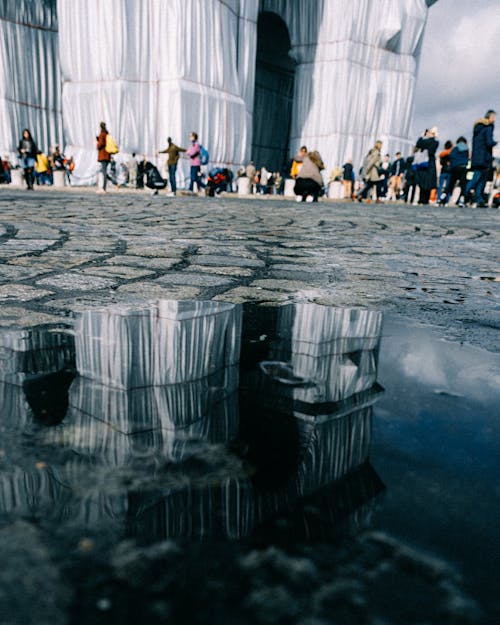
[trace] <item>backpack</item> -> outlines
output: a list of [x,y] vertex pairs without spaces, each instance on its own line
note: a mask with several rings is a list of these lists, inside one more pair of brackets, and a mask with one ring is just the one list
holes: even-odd
[[207,165],[209,161],[209,154],[206,148],[202,145],[200,145],[200,163],[203,165]]
[[106,140],[105,151],[112,155],[112,154],[116,154],[120,151],[117,144],[110,134],[108,133],[106,136]]

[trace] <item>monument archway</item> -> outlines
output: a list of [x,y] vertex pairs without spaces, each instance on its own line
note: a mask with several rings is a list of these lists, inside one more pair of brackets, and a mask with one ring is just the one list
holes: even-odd
[[289,158],[289,146],[294,88],[295,68],[296,64],[290,56],[291,43],[288,28],[280,16],[272,12],[261,12],[258,18],[257,39],[256,72],[253,117],[252,157],[257,167],[265,166],[272,171],[282,171]]

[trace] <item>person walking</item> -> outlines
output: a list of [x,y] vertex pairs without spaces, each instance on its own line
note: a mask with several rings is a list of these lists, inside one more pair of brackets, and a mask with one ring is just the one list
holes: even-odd
[[186,154],[190,157],[190,179],[189,190],[194,191],[194,184],[196,183],[198,191],[207,186],[202,182],[201,175],[201,162],[200,158],[201,152],[201,147],[198,141],[198,136],[196,132],[191,132],[190,137],[191,146],[186,150]]
[[171,190],[171,194],[175,196],[177,190],[176,179],[176,175],[177,167],[181,152],[186,152],[186,149],[176,145],[177,144],[173,143],[171,137],[167,138],[168,145],[166,149],[159,152],[168,154],[167,162],[168,170],[168,174]]
[[106,140],[108,132],[105,122],[100,122],[100,131],[98,136],[96,136],[96,144],[98,155],[97,159],[100,166],[100,175],[101,179],[98,183],[98,193],[105,193],[106,191],[108,175],[108,166],[110,165],[111,155],[106,150]]
[[[440,142],[437,139],[437,129],[435,126],[425,131],[424,135],[417,140],[414,164],[413,166],[416,172],[416,183],[419,187],[419,199],[418,203],[422,205],[429,205],[431,190],[437,187],[436,153]],[[417,159],[417,152],[427,153],[425,160]]]
[[376,196],[376,202],[380,203],[381,201],[378,197],[379,170],[382,161],[381,156],[382,141],[378,140],[374,143],[374,147],[370,149],[364,160],[362,168],[362,174],[365,184],[358,197],[358,201],[361,202],[366,199],[370,190],[375,186]]
[[29,129],[25,128],[22,133],[22,136],[19,142],[18,151],[20,157],[26,183],[28,190],[33,190],[34,180],[34,171],[38,150],[37,146],[33,138]]
[[[473,131],[471,163],[471,167],[473,171],[473,177],[468,183],[466,189],[466,202],[472,204],[474,199],[478,207],[486,207],[486,201],[484,197],[484,189],[493,165],[493,158],[492,151],[497,143],[493,138],[494,130],[494,123],[496,119],[496,111],[489,109],[482,119],[478,120],[474,126]],[[471,195],[474,191],[474,197]]]
[[458,206],[463,207],[466,189],[466,184],[467,166],[469,158],[469,149],[466,138],[462,136],[457,139],[456,144],[451,151],[449,155],[450,169],[450,177],[445,202],[447,204],[451,198],[456,184],[458,181],[460,188],[460,194],[457,203]]

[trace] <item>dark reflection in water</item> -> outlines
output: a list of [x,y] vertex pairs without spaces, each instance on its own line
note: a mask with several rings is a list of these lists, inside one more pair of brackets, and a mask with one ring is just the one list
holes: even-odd
[[28,379],[24,382],[23,387],[26,399],[35,419],[46,425],[56,425],[62,422],[66,416],[68,409],[68,393],[70,385],[76,375],[73,371],[65,370],[46,374]]
[[[0,613],[7,622],[71,624],[190,622],[207,623],[206,613],[197,606],[206,605],[214,623],[286,623],[330,623],[333,612],[338,623],[376,625],[382,623],[461,625],[496,623],[499,610],[480,610],[467,593],[487,604],[494,595],[492,565],[498,544],[491,519],[499,509],[495,497],[499,458],[492,453],[498,422],[491,416],[498,405],[497,373],[481,355],[457,346],[450,362],[449,349],[406,325],[391,324],[381,343],[381,313],[302,304],[279,307],[239,306],[224,303],[159,301],[142,306],[118,306],[79,314],[72,330],[0,330],[0,550],[5,568],[0,573]],[[469,567],[466,593],[455,570],[424,553],[424,549]],[[27,610],[29,592],[37,610]],[[482,536],[490,548],[485,556]],[[376,497],[387,487],[385,498]]]
[[[148,542],[172,537],[245,537],[296,501],[332,485],[357,469],[356,478],[345,483],[351,505],[342,507],[343,516],[374,496],[382,487],[368,464],[371,428],[371,407],[381,389],[376,383],[376,351],[381,331],[381,315],[375,312],[333,309],[305,303],[278,309],[248,308],[223,303],[161,301],[142,307],[116,307],[79,314],[73,336],[59,332],[4,332],[2,340],[2,425],[23,426],[32,432],[31,452],[40,457],[39,468],[26,471],[26,446],[12,449],[13,461],[0,480],[0,512],[10,515],[26,511],[43,516],[51,506],[50,518],[65,517],[89,527],[110,521],[124,523],[128,532]],[[335,523],[335,506],[328,506],[328,523]],[[34,423],[57,426],[33,432]]]

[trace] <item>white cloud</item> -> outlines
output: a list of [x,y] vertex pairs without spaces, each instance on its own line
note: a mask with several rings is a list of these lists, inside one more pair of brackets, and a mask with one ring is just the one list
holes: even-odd
[[461,134],[470,137],[474,121],[483,115],[488,108],[500,109],[500,0],[440,0],[430,10],[423,48],[415,101],[414,131],[416,137],[427,127],[434,125],[439,127],[441,140],[454,139]]

